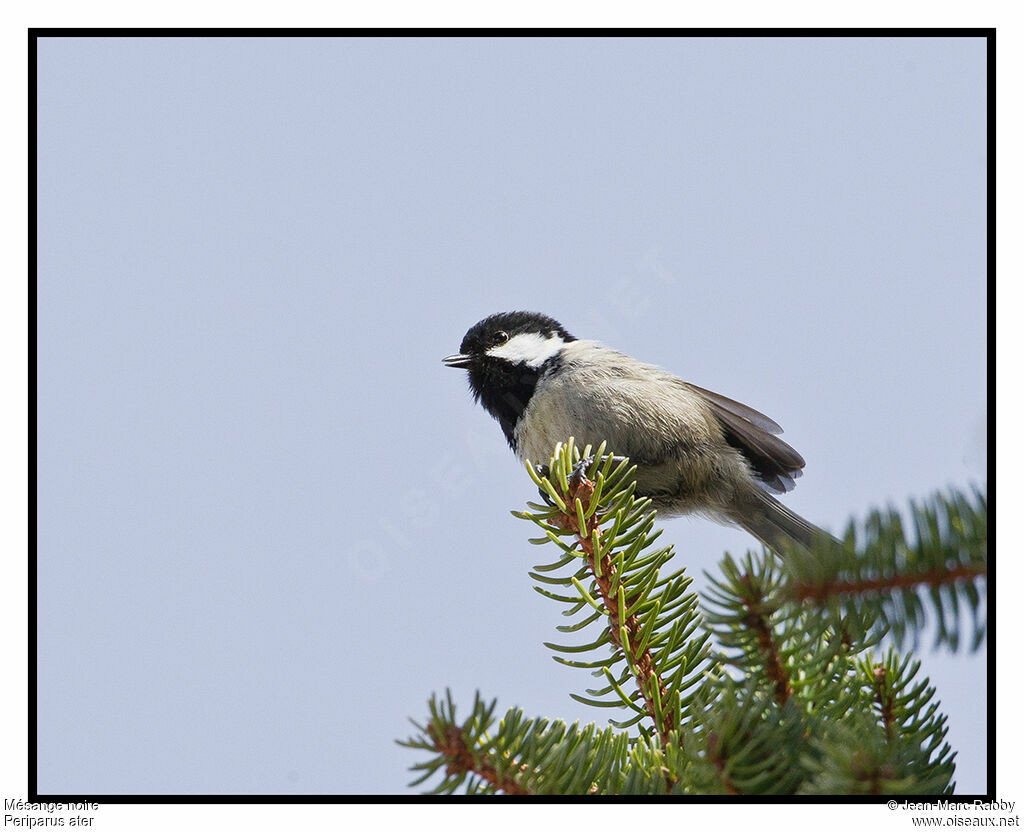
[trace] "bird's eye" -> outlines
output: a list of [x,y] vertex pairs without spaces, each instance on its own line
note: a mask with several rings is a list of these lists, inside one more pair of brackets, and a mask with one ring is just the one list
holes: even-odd
[[509,341],[509,334],[504,331],[498,331],[495,336],[496,342],[499,344],[503,344]]

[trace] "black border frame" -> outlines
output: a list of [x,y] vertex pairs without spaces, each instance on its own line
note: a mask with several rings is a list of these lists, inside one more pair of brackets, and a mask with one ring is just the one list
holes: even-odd
[[[38,790],[37,631],[37,444],[36,333],[37,224],[36,203],[37,185],[37,42],[39,38],[242,37],[445,37],[453,33],[460,36],[523,37],[627,36],[632,37],[913,37],[982,38],[986,39],[987,97],[987,198],[986,267],[989,338],[988,371],[988,505],[992,529],[995,515],[994,390],[995,361],[994,316],[996,228],[996,28],[700,28],[690,29],[668,28],[447,28],[175,28],[28,28],[28,461],[28,734],[27,738],[28,800],[33,803],[194,804],[316,804],[404,802],[445,799],[420,795],[370,795],[341,793],[337,795],[163,794],[40,794]],[[987,657],[987,793],[903,798],[919,803],[990,801],[996,799],[996,600],[994,591],[997,558],[993,554],[989,566]],[[707,796],[672,798],[668,801],[721,804],[739,803],[884,804],[893,796]],[[638,803],[641,798],[606,796],[529,796],[528,802],[613,800]],[[473,798],[447,796],[448,800]]]

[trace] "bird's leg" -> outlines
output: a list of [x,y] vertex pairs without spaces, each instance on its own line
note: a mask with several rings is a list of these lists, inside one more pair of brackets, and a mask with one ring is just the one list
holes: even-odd
[[571,488],[574,483],[578,483],[590,478],[586,478],[586,472],[594,462],[595,457],[592,455],[580,459],[573,467],[568,478]]
[[[592,455],[582,459],[575,464],[569,478],[571,484],[574,480],[579,481],[586,478],[586,471],[590,468],[596,458]],[[626,457],[611,455],[602,458],[602,463],[610,459],[612,463],[613,468],[627,459]]]
[[[594,464],[595,456],[591,455],[578,461],[573,467],[568,477],[570,488],[572,490],[579,486],[583,481],[590,481],[585,472]],[[535,464],[534,469],[540,478],[546,478],[550,476],[550,469],[548,465]],[[602,464],[610,459],[613,468],[626,461],[626,457],[614,455],[602,457]],[[548,506],[555,506],[554,502],[544,489],[539,488],[538,492]]]

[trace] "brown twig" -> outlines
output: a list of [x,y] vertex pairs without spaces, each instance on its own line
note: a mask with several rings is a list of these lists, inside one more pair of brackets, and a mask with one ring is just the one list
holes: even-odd
[[662,745],[667,746],[669,733],[674,729],[674,718],[672,712],[663,711],[660,725],[654,702],[655,688],[663,703],[667,698],[667,690],[656,670],[652,653],[648,648],[638,651],[641,624],[636,614],[628,615],[624,621],[619,621],[618,602],[612,590],[615,568],[611,555],[606,555],[597,562],[593,542],[594,531],[600,536],[600,519],[596,512],[586,519],[585,527],[581,529],[574,509],[575,501],[579,497],[582,506],[589,508],[595,489],[594,483],[582,476],[576,476],[570,482],[566,502],[567,511],[563,516],[563,522],[575,532],[599,590],[603,604],[609,614],[609,634],[614,645],[625,652],[620,633],[620,628],[625,630],[630,652],[631,666],[635,668],[637,686],[644,700],[646,708],[657,728]]
[[922,584],[930,586],[940,586],[963,579],[971,579],[987,574],[987,566],[962,566],[947,570],[938,570],[912,575],[899,575],[850,581],[833,581],[820,584],[794,583],[787,594],[794,600],[820,602],[836,595],[853,595],[907,588]]
[[739,790],[735,787],[725,773],[726,759],[720,755],[720,738],[717,733],[713,732],[708,734],[707,740],[708,760],[715,768],[719,775],[720,780],[724,786],[728,794],[739,794]]
[[751,594],[742,600],[747,613],[742,622],[756,634],[759,647],[764,657],[765,673],[774,683],[776,701],[780,706],[785,704],[793,693],[789,676],[782,663],[772,629],[764,612],[762,597],[755,597],[756,593],[750,575],[744,575],[740,580]]
[[885,665],[878,665],[873,670],[875,696],[879,706],[887,739],[891,741],[892,737],[892,726],[895,720],[894,711],[894,693],[886,684],[887,672]]
[[501,776],[485,754],[475,754],[466,744],[462,729],[455,725],[448,725],[444,731],[442,740],[436,737],[434,731],[429,732],[435,737],[434,748],[449,759],[447,774],[452,775],[464,773],[474,774],[507,794],[524,795],[531,793],[513,779]]

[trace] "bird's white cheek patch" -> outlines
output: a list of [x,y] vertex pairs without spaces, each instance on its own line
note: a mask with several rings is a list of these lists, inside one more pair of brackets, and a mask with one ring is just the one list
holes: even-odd
[[556,335],[545,336],[538,333],[523,333],[515,336],[505,343],[487,350],[487,355],[514,363],[524,363],[531,367],[538,367],[559,352],[565,343],[560,336]]

